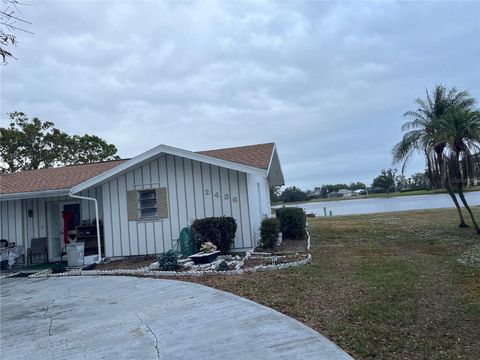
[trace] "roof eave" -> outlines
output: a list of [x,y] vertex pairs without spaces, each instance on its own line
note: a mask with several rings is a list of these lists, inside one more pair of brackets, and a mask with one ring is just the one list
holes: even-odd
[[56,189],[54,190],[45,190],[29,192],[25,192],[5,194],[0,194],[0,201],[12,200],[16,200],[32,198],[40,198],[45,197],[62,196],[70,194],[70,189]]
[[185,150],[172,147],[165,145],[159,145],[125,162],[120,165],[109,170],[72,187],[70,192],[74,194],[91,187],[102,183],[115,176],[120,175],[129,169],[135,166],[143,163],[154,157],[163,153],[190,159],[193,160],[247,173],[265,176],[269,175],[267,170],[249,166],[200,154]]

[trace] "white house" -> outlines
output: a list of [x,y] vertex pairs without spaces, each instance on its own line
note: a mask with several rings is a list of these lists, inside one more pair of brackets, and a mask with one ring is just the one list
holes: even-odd
[[29,249],[32,239],[47,238],[49,260],[58,260],[65,240],[75,238],[86,243],[86,248],[96,254],[99,250],[97,244],[101,242],[102,256],[112,257],[161,253],[175,247],[182,229],[196,219],[214,216],[233,216],[237,221],[237,230],[233,250],[240,251],[253,248],[259,240],[259,226],[262,218],[271,215],[269,185],[284,185],[284,180],[275,144],[270,143],[240,147],[196,152],[160,145],[131,159],[27,171],[0,175],[0,238]]
[[343,197],[351,197],[352,195],[352,191],[348,189],[339,189],[338,192],[339,195]]

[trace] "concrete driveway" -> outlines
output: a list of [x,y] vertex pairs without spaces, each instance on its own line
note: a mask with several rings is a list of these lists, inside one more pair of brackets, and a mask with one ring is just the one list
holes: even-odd
[[351,359],[347,354],[323,336],[293,319],[268,308],[237,296],[200,285],[170,280],[144,279],[129,277],[71,277],[67,278],[31,279],[3,279],[1,285],[1,359],[223,359],[253,359],[258,360],[277,359]]

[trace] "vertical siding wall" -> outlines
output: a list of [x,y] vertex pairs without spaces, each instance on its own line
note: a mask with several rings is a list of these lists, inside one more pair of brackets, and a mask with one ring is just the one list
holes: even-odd
[[249,202],[251,214],[251,221],[253,232],[253,239],[256,245],[260,240],[260,226],[263,218],[271,216],[271,207],[269,189],[269,184],[267,178],[255,175],[247,174],[247,179]]
[[22,200],[13,200],[9,201],[1,201],[0,204],[0,239],[6,239],[10,242],[15,242],[19,245],[27,246],[26,245],[23,233],[24,228],[22,220]]
[[[122,256],[152,254],[167,251],[173,247],[178,238],[182,228],[189,225],[196,219],[213,216],[233,216],[237,222],[237,231],[233,248],[239,249],[252,247],[255,229],[252,225],[252,219],[255,215],[251,214],[249,192],[247,185],[247,174],[170,155],[160,157],[106,183],[102,187],[104,215],[105,243],[106,256]],[[126,199],[126,190],[142,190],[166,186],[168,194],[168,204],[169,218],[160,220],[138,221],[128,221]]]
[[[32,238],[43,237],[48,236],[48,222],[47,203],[52,202],[80,202],[81,206],[81,219],[92,221],[95,217],[95,209],[92,201],[82,200],[72,198],[65,196],[59,197],[41,198],[1,201],[0,204],[0,238],[28,247]],[[82,196],[96,197],[99,202],[99,218],[102,219],[102,194],[101,187],[86,190],[81,193]],[[33,216],[28,218],[28,210],[33,210]],[[61,217],[60,209],[56,216]]]

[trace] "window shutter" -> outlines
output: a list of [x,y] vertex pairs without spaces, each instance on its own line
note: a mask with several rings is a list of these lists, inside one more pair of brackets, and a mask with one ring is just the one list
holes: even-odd
[[137,191],[127,191],[127,199],[128,219],[130,221],[134,221],[138,220],[138,208]]
[[157,217],[163,219],[168,218],[168,211],[167,188],[163,187],[161,188],[157,188],[156,190],[157,210]]

